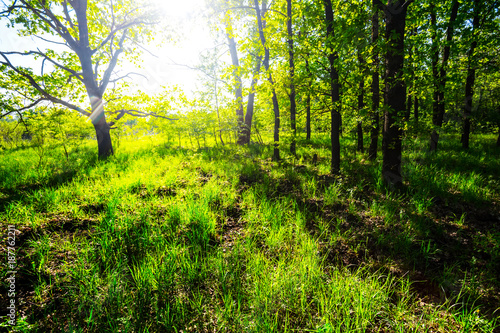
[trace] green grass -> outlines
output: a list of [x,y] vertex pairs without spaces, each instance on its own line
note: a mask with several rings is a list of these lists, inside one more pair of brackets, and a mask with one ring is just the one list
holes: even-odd
[[[121,143],[119,151],[107,161],[96,160],[94,142],[89,142],[65,158],[62,148],[50,147],[42,161],[31,148],[4,151],[0,159],[0,220],[6,239],[7,225],[15,225],[18,231],[16,242],[18,265],[18,323],[13,332],[350,332],[499,332],[500,292],[499,155],[492,136],[482,136],[468,152],[460,149],[456,137],[443,138],[438,154],[426,153],[426,140],[406,138],[403,169],[406,188],[394,194],[380,181],[380,159],[373,162],[355,151],[355,142],[343,138],[342,176],[329,175],[328,138],[299,142],[297,159],[282,152],[283,162],[270,162],[272,147],[253,145],[243,148],[230,145],[195,150],[165,146],[160,137]],[[6,252],[1,258],[1,308],[6,310]],[[312,162],[313,154],[320,156],[317,165]]]

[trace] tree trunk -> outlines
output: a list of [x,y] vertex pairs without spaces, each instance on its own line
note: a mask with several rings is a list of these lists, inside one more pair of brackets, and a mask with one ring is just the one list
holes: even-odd
[[340,90],[339,75],[335,63],[338,58],[338,53],[332,49],[333,39],[335,38],[333,9],[331,0],[324,0],[323,2],[325,10],[326,26],[327,33],[326,38],[327,38],[326,43],[328,49],[333,50],[328,54],[328,58],[330,66],[329,71],[330,77],[331,99],[332,104],[331,115],[331,172],[337,175],[340,171],[340,137],[341,115],[339,111],[340,105]]
[[500,126],[499,124],[498,135],[498,136],[496,144],[497,147],[500,147]]
[[[409,48],[409,55],[408,59],[409,69],[409,79],[407,85],[407,100],[405,118],[405,122],[409,122],[411,114],[414,88],[414,81],[413,79],[415,75],[414,73],[413,58],[413,43]],[[415,29],[410,32],[410,36],[412,36],[416,34],[416,29]]]
[[414,101],[414,117],[415,125],[417,128],[418,130],[419,116],[419,101],[418,97],[415,96]]
[[[358,53],[358,59],[360,66],[360,70],[363,74],[359,83],[358,102],[358,109],[360,113],[364,108],[365,107],[364,100],[364,80],[365,68],[364,68],[366,63],[359,52]],[[363,153],[364,152],[363,133],[362,121],[358,121],[357,124],[357,150]]]
[[371,134],[368,158],[372,160],[376,159],[378,147],[379,125],[380,122],[379,117],[380,93],[379,80],[379,58],[377,44],[379,33],[379,16],[378,11],[379,9],[376,1],[373,1],[373,10],[374,12],[372,16],[372,44],[374,45],[372,59],[374,66],[372,73],[372,80],[371,89],[372,93],[371,128]]
[[265,21],[263,18],[267,9],[267,5],[265,0],[263,1],[262,6],[262,13],[259,7],[258,0],[254,0],[254,3],[258,21],[259,36],[264,49],[265,55],[263,63],[266,70],[268,74],[268,79],[271,85],[272,89],[272,99],[274,114],[274,148],[272,160],[276,161],[280,160],[279,143],[280,114],[279,106],[273,79],[269,66],[270,51],[266,43],[264,32]]
[[[216,113],[217,114],[219,131],[219,136],[222,146],[224,146],[224,142],[222,138],[222,130],[220,116],[218,99],[217,82],[217,77],[215,80],[215,90],[214,88]],[[217,138],[216,140],[216,145],[217,143]]]
[[92,111],[90,118],[94,127],[96,131],[96,137],[98,145],[98,158],[102,160],[106,159],[114,153],[110,134],[110,126],[106,119],[104,108],[104,104],[101,97],[96,93],[95,94],[89,93],[91,103]]
[[292,141],[290,147],[290,151],[292,155],[296,155],[296,99],[296,95],[294,79],[295,74],[294,55],[293,37],[292,22],[292,0],[287,0],[287,25],[289,57],[289,63],[290,85],[290,93],[289,97],[290,103],[290,115],[292,135]]
[[386,55],[386,76],[385,101],[386,107],[384,111],[383,146],[383,156],[382,175],[383,179],[389,186],[397,188],[402,186],[401,166],[402,148],[402,129],[400,125],[400,121],[405,111],[405,88],[403,76],[404,52],[404,38],[407,8],[411,1],[404,2],[397,0],[394,1],[390,0],[387,6],[385,6],[386,22],[386,37],[388,48]]
[[406,108],[405,121],[407,122],[410,120],[411,112],[413,106],[412,103],[413,99],[411,93],[408,92],[407,95],[407,103]]
[[308,60],[307,59],[310,55],[307,55],[306,62],[306,69],[310,80],[309,80],[307,93],[306,102],[306,140],[310,140],[311,138],[311,92],[310,94],[312,82],[310,69]]
[[255,92],[255,88],[258,82],[258,75],[260,72],[261,64],[262,60],[261,57],[257,57],[257,62],[256,67],[254,71],[247,103],[247,108],[245,116],[245,125],[243,131],[243,141],[242,139],[243,144],[249,144],[250,142],[252,123],[254,108]]
[[244,144],[244,123],[243,104],[242,85],[242,81],[240,73],[240,68],[236,45],[236,43],[232,35],[233,33],[232,25],[230,19],[228,11],[225,18],[226,30],[226,35],[228,42],[231,58],[233,69],[234,89],[236,104],[236,112],[238,124],[238,136],[237,143],[240,145]]
[[359,121],[357,123],[357,150],[363,153],[364,152],[363,135],[362,123],[363,122]]
[[[458,14],[459,4],[458,0],[454,0],[452,4],[450,16],[447,28],[446,44],[445,44],[441,66],[439,69],[439,75],[435,77],[436,83],[435,89],[436,89],[433,113],[433,125],[441,128],[444,119],[445,109],[445,89],[447,78],[446,74],[449,57],[450,57],[451,45],[453,38],[453,32],[456,18]],[[436,151],[438,147],[439,135],[435,128],[431,134],[430,147],[430,151]],[[436,18],[434,16],[434,21],[433,25],[436,26],[435,22]],[[438,54],[438,50],[434,51]]]
[[434,86],[433,89],[433,104],[432,102],[433,110],[432,112],[433,116],[433,122],[434,128],[431,134],[430,143],[430,151],[436,151],[439,138],[439,134],[437,131],[436,127],[441,127],[441,124],[439,120],[438,103],[439,88],[438,75],[439,49],[437,35],[437,22],[435,5],[432,1],[430,5],[431,10],[430,15],[431,23],[432,55],[432,61],[431,65],[432,69],[432,81]]
[[114,154],[113,150],[111,138],[110,133],[110,128],[109,124],[105,121],[100,121],[94,125],[96,132],[96,136],[98,144],[98,155],[99,159],[105,159]]
[[473,40],[470,47],[468,54],[468,67],[466,83],[465,90],[465,98],[464,117],[462,140],[462,146],[465,150],[469,148],[470,132],[471,123],[470,119],[472,112],[473,91],[475,80],[475,74],[474,53],[477,46],[477,40],[476,35],[479,28],[479,0],[474,0],[473,34]]

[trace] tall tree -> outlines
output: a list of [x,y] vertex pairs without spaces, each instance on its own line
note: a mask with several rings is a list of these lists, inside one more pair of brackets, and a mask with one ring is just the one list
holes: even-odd
[[340,101],[340,88],[339,75],[336,63],[339,57],[338,52],[334,50],[333,44],[335,38],[334,21],[334,14],[331,0],[323,0],[324,10],[325,10],[326,36],[326,44],[328,52],[330,85],[331,103],[331,153],[331,171],[334,175],[340,172],[340,128],[341,124]]
[[254,103],[256,91],[256,87],[258,82],[258,75],[259,75],[262,63],[262,56],[255,56],[255,68],[253,72],[249,95],[248,94],[247,107],[245,117],[245,121],[243,130],[242,141],[243,144],[249,144],[250,140],[252,124],[253,115],[254,111]]
[[[105,103],[103,96],[109,84],[119,80],[114,71],[121,54],[127,52],[128,47],[139,39],[142,27],[153,23],[152,17],[144,12],[141,7],[132,6],[129,1],[123,0],[100,2],[83,0],[45,1],[35,1],[19,0],[11,2],[0,14],[10,20],[12,26],[22,25],[24,34],[36,36],[43,41],[68,48],[69,52],[56,52],[50,49],[25,52],[14,51],[10,52],[0,51],[1,62],[4,71],[10,71],[8,75],[21,79],[33,88],[30,104],[20,108],[21,112],[42,103],[52,102],[76,111],[90,118],[95,129],[98,145],[99,158],[105,158],[114,153],[109,129],[115,122],[108,122],[104,110]],[[75,79],[85,90],[91,106],[89,111],[66,100],[57,87],[66,84]],[[35,75],[30,69],[14,64],[12,56],[33,56],[43,59],[41,75]],[[128,113],[143,116],[147,113],[131,110],[113,111],[118,114],[117,119]],[[49,63],[56,69],[51,73],[44,72],[44,63]],[[52,86],[48,87],[47,82],[53,82]]]
[[401,167],[402,147],[402,126],[401,121],[405,111],[405,87],[403,75],[404,56],[404,42],[407,8],[413,0],[389,0],[387,6],[377,0],[379,5],[383,7],[386,18],[386,23],[385,36],[387,44],[387,50],[385,58],[385,65],[386,69],[384,122],[383,135],[383,155],[382,176],[384,181],[389,185],[396,188],[402,185]]
[[[447,78],[447,70],[449,58],[450,56],[455,22],[458,14],[459,4],[459,0],[453,0],[446,32],[446,43],[444,47],[441,65],[438,73],[437,65],[439,53],[437,46],[437,44],[433,53],[436,59],[433,62],[433,72],[435,84],[435,89],[433,109],[433,124],[435,127],[431,133],[430,146],[430,151],[436,151],[438,147],[439,135],[436,128],[441,128],[443,122],[445,111],[445,89]],[[434,31],[436,28],[436,20],[435,13],[431,14],[431,19]],[[433,33],[433,46],[437,38],[435,33]]]
[[[365,80],[364,78],[366,71],[366,62],[363,58],[360,52],[358,50],[358,59],[360,67],[361,75],[362,75],[359,81],[358,104],[358,109],[360,112],[365,108],[364,97],[364,84]],[[358,120],[357,125],[357,150],[363,153],[364,151],[363,128],[363,124],[361,120]]]
[[269,47],[266,42],[266,39],[264,31],[266,21],[265,20],[265,16],[268,9],[266,0],[262,0],[262,10],[259,6],[259,0],[254,0],[254,4],[257,16],[258,24],[258,28],[261,44],[264,49],[264,57],[263,64],[267,73],[269,82],[271,86],[272,94],[272,99],[274,115],[274,143],[273,160],[277,161],[280,159],[279,142],[280,116],[280,112],[276,90],[274,86],[274,82],[269,62],[270,62],[270,51]]
[[238,135],[237,144],[244,144],[246,140],[245,139],[244,127],[243,98],[241,72],[238,55],[236,43],[234,37],[234,33],[230,16],[229,11],[226,10],[224,20],[229,49],[232,63],[232,67],[234,86],[234,90],[236,107],[236,111],[238,126]]
[[472,34],[472,41],[467,56],[467,75],[465,89],[465,102],[463,118],[463,129],[461,141],[462,141],[462,147],[466,149],[469,148],[470,131],[471,123],[470,119],[472,114],[472,105],[474,89],[474,85],[476,77],[476,70],[474,61],[475,59],[475,52],[477,45],[478,33],[480,22],[480,0],[473,0],[473,11]]
[[372,5],[373,9],[372,22],[372,43],[373,47],[372,56],[373,69],[372,70],[372,81],[371,86],[372,98],[371,117],[372,119],[369,152],[368,157],[372,160],[376,159],[378,147],[379,125],[380,122],[379,117],[380,95],[379,76],[380,78],[379,69],[379,61],[378,46],[377,46],[379,35],[379,9],[378,5],[379,1],[373,0]]
[[290,150],[291,154],[296,155],[296,101],[295,76],[294,51],[294,44],[292,24],[292,0],[287,0],[287,29],[289,60],[290,89],[289,97],[290,103],[290,115],[292,135],[292,141],[290,146]]

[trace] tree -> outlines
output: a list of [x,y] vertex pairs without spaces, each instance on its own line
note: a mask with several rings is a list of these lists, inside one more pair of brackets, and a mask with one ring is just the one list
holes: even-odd
[[374,160],[377,156],[378,145],[379,127],[380,120],[379,119],[380,95],[379,76],[380,78],[379,69],[379,57],[377,44],[379,37],[379,8],[376,0],[373,0],[372,7],[373,12],[372,19],[372,39],[371,41],[373,46],[372,57],[373,68],[372,69],[372,81],[371,85],[372,99],[371,117],[372,119],[369,151],[368,155],[369,159]]
[[244,125],[243,102],[242,81],[241,76],[241,72],[235,39],[234,38],[234,33],[229,14],[229,11],[226,11],[224,19],[227,40],[231,57],[232,64],[232,68],[234,84],[234,90],[236,106],[236,112],[238,124],[238,144],[244,144],[246,140],[245,139]]
[[296,155],[296,96],[295,81],[294,83],[295,77],[294,50],[294,44],[292,22],[292,0],[287,0],[287,38],[289,57],[289,64],[290,86],[289,98],[290,102],[290,116],[292,135],[292,141],[290,146],[290,150],[291,154]]
[[401,142],[402,138],[402,130],[401,121],[405,111],[405,102],[406,96],[403,76],[404,52],[404,40],[407,9],[410,4],[414,0],[407,0],[404,2],[400,0],[389,0],[387,6],[377,0],[378,5],[383,7],[386,18],[386,24],[385,35],[387,46],[387,50],[385,58],[385,65],[386,69],[385,76],[385,102],[384,117],[383,140],[383,157],[382,176],[384,181],[389,185],[393,187],[398,187],[402,186],[401,168],[402,146]]
[[336,62],[338,59],[338,52],[333,49],[333,41],[335,37],[334,22],[334,14],[331,0],[324,0],[323,2],[325,11],[326,25],[326,29],[327,33],[326,38],[327,43],[329,66],[330,86],[331,100],[332,104],[331,111],[331,155],[332,153],[331,162],[331,172],[335,174],[340,172],[340,135],[341,115],[339,110],[340,108],[340,88],[339,75],[336,66]]
[[[451,6],[451,10],[446,33],[446,43],[444,47],[442,62],[440,68],[437,68],[439,56],[439,51],[437,46],[436,21],[436,15],[434,11],[434,4],[431,8],[431,14],[433,45],[434,49],[433,54],[433,73],[435,85],[434,101],[433,106],[433,125],[438,128],[442,127],[445,111],[445,89],[447,77],[446,73],[451,50],[455,22],[458,14],[459,4],[458,0],[453,0]],[[431,132],[430,147],[430,151],[436,151],[438,146],[439,134],[435,129]]]
[[265,19],[266,13],[268,9],[266,0],[262,1],[262,10],[259,6],[259,0],[254,0],[254,4],[257,16],[258,23],[258,27],[259,35],[262,46],[264,50],[264,58],[263,63],[268,76],[268,80],[271,86],[272,92],[272,99],[274,115],[274,143],[273,160],[277,161],[280,159],[279,144],[280,114],[280,111],[276,91],[272,74],[269,63],[270,61],[270,49],[266,42],[266,39],[264,31],[266,21]]
[[[20,0],[14,1],[0,13],[1,17],[7,19],[12,27],[21,26],[19,33],[23,35],[32,35],[56,48],[43,50],[0,52],[3,77],[9,80],[13,96],[19,93],[19,88],[24,87],[26,102],[22,105],[17,105],[1,116],[17,111],[24,111],[40,104],[49,102],[62,105],[91,119],[96,132],[99,158],[106,158],[114,153],[110,133],[110,129],[114,122],[108,122],[105,111],[104,94],[109,85],[131,74],[119,76],[115,71],[120,56],[133,50],[138,43],[148,37],[146,28],[155,23],[154,17],[145,11],[145,7],[128,0],[102,1],[73,0],[53,1],[34,1]],[[66,99],[63,87],[67,88],[71,82],[71,90],[78,89],[84,90],[90,103],[90,111]],[[31,69],[13,64],[16,56],[42,58],[41,75],[35,75]],[[133,110],[116,110],[107,113],[118,114],[117,119],[127,114],[144,115],[148,113]],[[53,70],[48,73],[46,64],[50,64]]]

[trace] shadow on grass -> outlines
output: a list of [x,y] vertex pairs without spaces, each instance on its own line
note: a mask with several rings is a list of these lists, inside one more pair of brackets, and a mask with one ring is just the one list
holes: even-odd
[[[367,264],[376,271],[382,269],[401,277],[408,276],[413,286],[413,291],[424,301],[441,305],[448,299],[460,296],[469,307],[481,305],[490,316],[500,305],[499,293],[500,284],[496,277],[500,276],[500,226],[497,207],[479,195],[470,203],[470,196],[459,193],[451,193],[437,184],[417,180],[415,184],[411,183],[399,193],[392,194],[374,178],[378,165],[351,159],[341,176],[320,174],[314,166],[295,166],[284,163],[280,166],[274,165],[258,164],[245,168],[239,178],[241,191],[257,186],[265,192],[261,193],[271,199],[290,197],[306,217],[306,227],[312,235],[318,239],[321,253],[327,265],[342,265],[354,268]],[[312,198],[305,197],[301,190],[304,180],[315,179],[323,196]],[[335,203],[326,204],[323,191],[330,186],[337,186],[341,194]],[[417,213],[411,198],[423,194],[429,194],[427,207],[422,213]],[[269,168],[285,168],[285,177],[274,177]],[[317,221],[325,221],[329,231],[326,237]],[[374,213],[369,210],[375,201],[379,206],[379,213]]]

